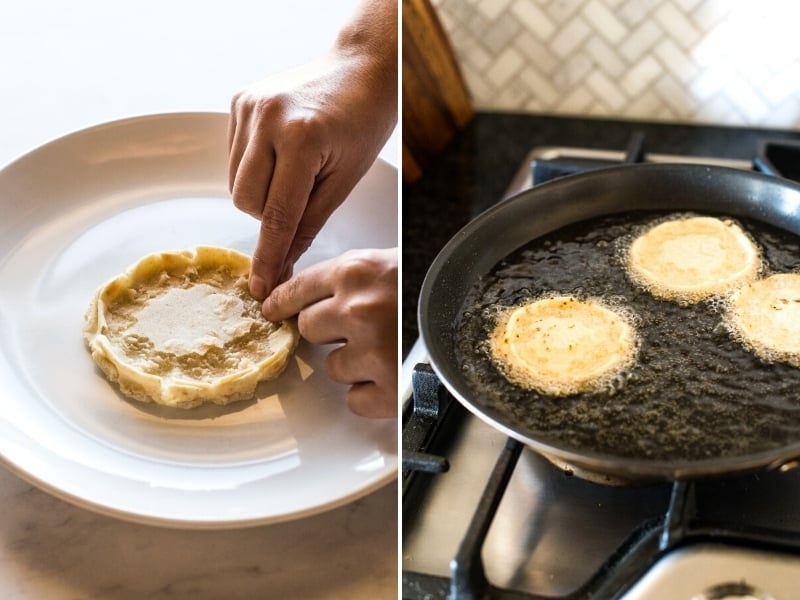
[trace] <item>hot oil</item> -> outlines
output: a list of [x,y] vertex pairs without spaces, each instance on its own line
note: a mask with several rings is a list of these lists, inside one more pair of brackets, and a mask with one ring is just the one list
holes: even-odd
[[[530,436],[582,452],[594,452],[613,456],[659,460],[688,460],[752,454],[800,441],[800,369],[781,363],[765,363],[738,343],[724,324],[723,301],[712,299],[688,306],[655,298],[629,281],[624,264],[626,249],[634,235],[668,213],[647,212],[604,217],[568,226],[530,243],[501,262],[469,292],[456,324],[457,353],[464,373],[474,391],[472,401]],[[641,344],[635,363],[600,392],[554,398],[514,386],[502,376],[488,355],[486,341],[501,307],[512,306],[552,293],[598,298],[635,314]],[[758,243],[767,273],[800,270],[800,243],[796,236],[753,220],[735,219]]]

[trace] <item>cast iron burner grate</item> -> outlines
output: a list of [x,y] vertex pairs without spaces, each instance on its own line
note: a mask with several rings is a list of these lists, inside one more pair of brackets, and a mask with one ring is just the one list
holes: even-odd
[[[662,557],[675,550],[692,544],[717,543],[790,555],[800,556],[800,532],[729,521],[716,521],[702,516],[698,504],[698,487],[709,482],[677,481],[672,484],[669,504],[662,515],[642,521],[590,578],[573,592],[557,597],[501,589],[488,582],[481,553],[488,532],[523,448],[521,442],[508,438],[501,449],[455,555],[450,562],[450,578],[403,571],[403,597],[408,600],[439,599],[462,600],[580,600],[620,598]],[[426,451],[442,443],[436,437],[455,425],[461,410],[427,364],[419,364],[414,369],[413,395],[403,417],[403,520],[413,520],[413,514],[419,507],[418,494],[424,492],[425,483],[420,476],[446,472],[448,459]],[[739,588],[717,598],[744,597],[748,584],[739,581]]]

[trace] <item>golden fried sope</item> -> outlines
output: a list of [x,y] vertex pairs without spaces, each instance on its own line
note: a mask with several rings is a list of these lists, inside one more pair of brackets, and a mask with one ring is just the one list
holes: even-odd
[[121,392],[132,399],[173,407],[189,408],[205,403],[224,404],[252,397],[259,382],[277,377],[284,369],[298,342],[297,328],[292,321],[269,322],[261,314],[261,305],[248,292],[249,257],[236,251],[214,247],[199,247],[194,250],[150,254],[97,290],[85,315],[84,339],[94,361],[110,381],[118,384]]
[[737,339],[746,347],[764,360],[788,363],[796,367],[800,367],[800,273],[780,273],[761,279],[741,288],[731,296],[726,317]]
[[595,299],[577,299],[573,295],[547,297],[505,310],[501,314],[489,338],[490,352],[493,360],[506,379],[518,386],[552,396],[565,396],[579,393],[601,391],[610,380],[632,364],[638,349],[638,337],[630,316]]
[[627,258],[628,273],[635,283],[645,288],[655,297],[685,304],[693,304],[714,296],[726,294],[756,279],[761,271],[762,263],[759,251],[750,237],[732,220],[706,216],[691,216],[683,215],[655,225],[636,238],[630,246]]

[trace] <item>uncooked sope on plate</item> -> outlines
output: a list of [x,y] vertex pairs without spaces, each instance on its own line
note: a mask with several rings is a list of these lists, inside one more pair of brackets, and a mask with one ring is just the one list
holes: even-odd
[[147,255],[122,274],[100,287],[93,298],[85,316],[84,337],[93,359],[110,381],[117,383],[124,394],[136,400],[172,407],[191,408],[206,403],[222,405],[252,397],[259,382],[275,378],[283,371],[298,342],[297,329],[292,321],[269,322],[261,314],[261,303],[250,296],[246,285],[251,260],[242,253],[224,248],[203,246],[193,250],[158,252]]

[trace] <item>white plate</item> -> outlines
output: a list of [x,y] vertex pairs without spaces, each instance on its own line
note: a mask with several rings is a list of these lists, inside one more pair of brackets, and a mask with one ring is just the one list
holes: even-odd
[[[322,366],[327,349],[301,343],[296,356],[280,379],[260,385],[255,401],[184,411],[162,409],[124,400],[96,369],[82,341],[83,314],[95,289],[150,252],[209,244],[253,252],[258,222],[234,209],[227,190],[226,115],[211,112],[146,116],[114,122],[71,134],[35,150],[0,170],[0,458],[17,473],[46,490],[79,505],[134,521],[190,528],[234,527],[286,520],[326,510],[355,499],[395,479],[397,468],[397,421],[354,417],[345,406],[345,388],[328,380]],[[397,245],[397,176],[394,168],[378,160],[325,227],[298,268],[356,247],[389,247]]]

